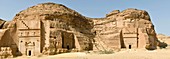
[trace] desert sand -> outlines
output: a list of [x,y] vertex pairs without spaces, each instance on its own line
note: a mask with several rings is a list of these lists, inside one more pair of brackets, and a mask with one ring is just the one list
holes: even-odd
[[46,55],[42,56],[44,55],[40,56],[36,56],[32,57],[24,56],[13,58],[16,59],[24,59],[22,58],[27,59],[170,59],[170,49],[160,49],[149,51],[145,49],[131,49],[127,50],[123,49],[125,50],[122,49],[121,51],[112,53],[113,54],[101,54],[90,52],[91,53],[83,52],[65,53],[56,55],[44,56]]

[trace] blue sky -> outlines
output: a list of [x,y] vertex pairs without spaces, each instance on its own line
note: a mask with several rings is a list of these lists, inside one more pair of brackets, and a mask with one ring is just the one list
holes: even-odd
[[120,11],[124,10],[128,8],[135,8],[148,11],[151,17],[152,21],[155,26],[155,29],[157,33],[162,33],[168,35],[170,35],[170,17],[170,0],[1,0],[0,3],[0,18],[8,21],[12,20],[15,15],[16,14],[21,11],[26,9],[26,8],[30,7],[39,3],[49,2],[53,2],[66,5],[68,7],[74,10],[75,10],[81,14],[88,17],[97,18],[105,17],[105,15],[113,10],[120,10]]

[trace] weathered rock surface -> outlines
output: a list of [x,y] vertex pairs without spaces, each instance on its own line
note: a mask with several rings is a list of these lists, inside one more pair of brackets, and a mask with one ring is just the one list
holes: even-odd
[[[53,49],[57,46],[55,46],[56,43],[52,44],[54,43],[51,43],[57,41],[54,39],[59,39],[58,34],[59,32],[57,31],[66,32],[70,32],[74,34],[78,39],[79,43],[81,47],[81,49],[85,49],[86,47],[90,47],[93,45],[87,45],[89,44],[93,44],[91,43],[90,43],[93,38],[95,35],[94,36],[92,31],[93,27],[93,23],[92,20],[87,19],[83,16],[75,11],[70,9],[65,6],[60,4],[50,3],[44,3],[40,4],[30,7],[27,9],[22,11],[17,14],[16,15],[13,20],[8,26],[5,26],[5,27],[13,29],[12,31],[11,29],[11,31],[14,36],[13,38],[17,38],[17,36],[15,36],[17,32],[17,31],[14,29],[18,27],[12,25],[15,25],[17,21],[21,21],[25,22],[31,20],[29,21],[34,20],[38,20],[42,21],[42,23],[50,22],[50,34],[49,38],[50,42],[49,46],[47,48]],[[87,49],[91,49],[93,48],[89,48]],[[45,27],[44,29],[46,30]],[[17,39],[16,41],[18,41]],[[53,53],[52,51],[51,53]],[[11,28],[12,27],[14,28]]]
[[157,40],[156,33],[154,29],[154,26],[151,21],[149,15],[146,11],[142,10],[135,9],[129,8],[131,9],[127,9],[121,12],[119,10],[115,10],[108,14],[107,14],[105,18],[93,19],[94,23],[94,30],[96,31],[96,35],[95,39],[98,41],[102,41],[102,43],[103,49],[123,48],[128,48],[128,44],[130,49],[132,45],[132,48],[145,48],[147,46],[146,48],[150,49],[156,49],[157,43],[158,43]]
[[4,23],[7,22],[1,19],[0,20],[0,28],[1,30],[4,25]]
[[[157,34],[157,37],[160,42],[165,43],[167,44],[167,48],[170,48],[170,36],[169,36],[162,34]],[[164,46],[166,46],[165,44]]]
[[[13,38],[18,47],[17,26],[17,22],[20,21],[26,22],[27,21],[35,20],[39,20],[43,23],[49,22],[50,23],[49,27],[50,29],[45,28],[41,28],[45,30],[50,30],[50,35],[49,37],[50,43],[48,47],[44,48],[45,49],[51,48],[50,50],[54,51],[56,47],[52,42],[54,42],[58,39],[61,39],[60,35],[63,35],[60,33],[65,33],[66,31],[66,35],[74,35],[76,36],[78,40],[78,44],[80,44],[81,49],[84,50],[111,50],[125,48],[130,48],[128,49],[135,48],[139,48],[156,49],[157,44],[160,43],[158,39],[157,41],[156,33],[154,29],[154,25],[152,23],[149,15],[146,11],[142,10],[134,9],[130,8],[123,11],[115,10],[108,14],[103,18],[90,18],[83,16],[77,12],[61,4],[49,3],[43,3],[28,8],[28,9],[22,11],[17,14],[16,15],[11,22],[7,22],[0,20],[0,27],[6,29],[10,29],[10,32]],[[50,54],[47,52],[48,53],[44,52],[46,54]],[[47,25],[42,25],[45,26]]]

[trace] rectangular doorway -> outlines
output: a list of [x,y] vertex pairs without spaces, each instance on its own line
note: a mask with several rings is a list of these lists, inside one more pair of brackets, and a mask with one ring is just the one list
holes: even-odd
[[132,45],[129,45],[129,49],[131,49]]
[[34,56],[34,53],[32,49],[27,49],[26,54],[28,56]]
[[31,50],[28,51],[28,56],[31,56]]
[[62,48],[65,48],[69,50],[73,48],[75,48],[75,42],[73,33],[63,32],[62,35]]

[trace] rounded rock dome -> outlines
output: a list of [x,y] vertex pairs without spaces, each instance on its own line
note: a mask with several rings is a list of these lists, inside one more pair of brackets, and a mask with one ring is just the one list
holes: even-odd
[[82,16],[82,15],[75,11],[69,8],[68,8],[65,6],[61,4],[57,4],[49,2],[50,3],[43,3],[30,7],[25,10],[22,11],[17,14],[16,15],[14,18],[14,20],[46,20],[44,19],[49,20],[53,20],[49,18],[53,18],[56,17],[61,18],[70,18],[70,15],[72,19],[73,15],[75,17],[86,18]]

